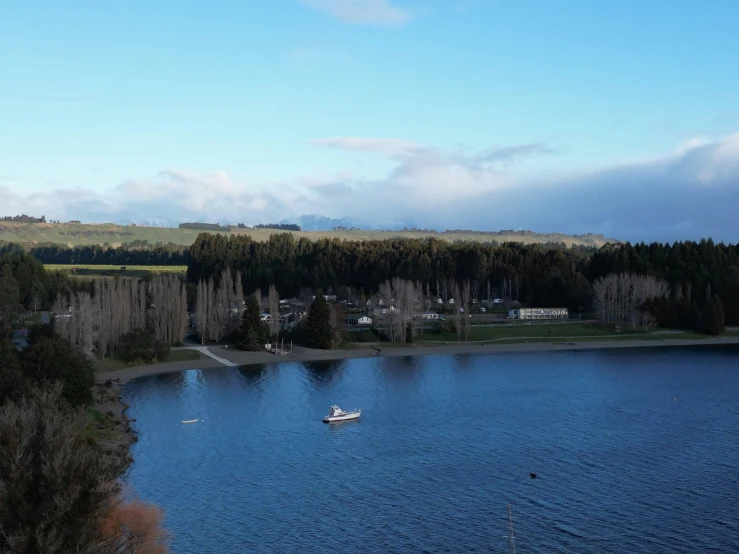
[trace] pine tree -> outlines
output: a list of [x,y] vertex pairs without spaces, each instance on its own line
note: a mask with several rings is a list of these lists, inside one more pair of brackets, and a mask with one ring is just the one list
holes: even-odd
[[316,294],[315,298],[310,307],[306,322],[305,331],[309,345],[314,348],[325,349],[330,349],[332,345],[332,333],[330,308],[320,289]]
[[5,263],[0,270],[0,309],[10,323],[20,309],[20,300],[19,285],[13,274],[12,268],[10,263]]
[[259,351],[263,349],[267,339],[267,330],[261,319],[258,300],[255,295],[251,295],[246,302],[246,307],[242,316],[242,320],[237,347],[242,350],[251,351]]
[[7,401],[17,401],[29,392],[30,388],[30,382],[22,371],[20,359],[17,352],[14,344],[9,340],[0,336],[0,407]]
[[706,304],[701,315],[702,331],[711,335],[721,335],[725,330],[725,316],[723,306],[720,299],[716,294]]

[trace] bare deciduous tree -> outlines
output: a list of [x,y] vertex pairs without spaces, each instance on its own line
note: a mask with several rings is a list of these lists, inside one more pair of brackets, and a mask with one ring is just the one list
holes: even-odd
[[471,289],[469,281],[465,281],[460,287],[460,300],[458,307],[461,312],[461,320],[460,322],[461,332],[464,336],[465,341],[467,342],[471,328],[470,306],[471,308]]
[[150,284],[152,319],[154,333],[157,339],[169,345],[180,343],[184,340],[188,322],[187,303],[186,293],[184,284],[178,276],[170,274],[156,277]]
[[381,318],[385,326],[388,335],[388,339],[392,342],[406,342],[408,333],[415,334],[421,324],[419,316],[422,305],[422,292],[415,283],[396,277],[380,285],[379,298],[383,304],[383,309],[389,310]]
[[89,421],[83,413],[72,412],[60,406],[61,384],[43,391],[37,390],[19,403],[10,402],[0,408],[0,537],[0,552],[9,553],[37,552],[47,554],[87,553],[92,554],[162,554],[167,552],[166,534],[161,527],[161,514],[157,508],[138,503],[121,503],[118,499],[117,477],[121,469],[120,462],[113,458],[104,456],[95,444],[82,439]]
[[460,311],[460,292],[459,285],[455,282],[452,286],[452,296],[455,300],[455,304],[453,306],[452,312],[449,318],[456,332],[458,342],[461,338],[462,332],[462,315]]
[[280,329],[280,321],[279,298],[278,294],[274,285],[271,285],[269,289],[268,302],[270,317],[269,327],[270,335],[270,342],[274,343],[279,335]]
[[198,335],[201,341],[201,344],[205,344],[207,340],[208,321],[207,304],[207,288],[204,280],[200,280],[197,286],[196,309],[196,323]]
[[83,414],[61,412],[58,406],[62,386],[58,386],[48,391],[39,392],[17,404],[11,402],[0,409],[0,531],[0,552],[36,552],[50,554],[84,551],[99,538],[98,529],[99,521],[112,490],[112,472],[97,449],[80,439],[87,423]]
[[[598,319],[605,323],[626,323],[635,327],[641,323],[645,325],[641,309],[645,302],[651,299],[668,296],[669,286],[666,281],[652,277],[633,274],[619,273],[621,274],[610,274],[595,281],[593,288],[594,305]],[[646,321],[651,323],[651,318]]]

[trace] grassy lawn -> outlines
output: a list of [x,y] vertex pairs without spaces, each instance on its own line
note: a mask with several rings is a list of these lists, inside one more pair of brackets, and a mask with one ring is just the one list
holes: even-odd
[[[122,266],[118,265],[94,264],[45,264],[45,269],[56,270],[91,269],[94,270],[120,270]],[[127,265],[125,269],[135,270],[174,272],[186,272],[188,266],[161,265],[157,266],[153,265]]]
[[[187,266],[165,266],[131,265],[127,266],[99,264],[46,264],[45,269],[55,271],[65,271],[76,277],[113,277],[117,276],[122,277],[143,277],[153,274],[176,273],[181,274],[187,272]],[[125,271],[120,268],[125,266]]]
[[115,426],[114,418],[108,414],[96,408],[88,408],[86,414],[88,421],[87,425],[82,432],[82,436],[95,442],[111,438],[114,434]]
[[[523,337],[542,338],[591,337],[597,338],[606,335],[616,334],[615,327],[605,327],[588,324],[534,324],[530,325],[516,325],[512,326],[504,325],[472,327],[468,339],[470,341],[481,341],[510,338],[519,338]],[[436,334],[427,330],[420,339],[426,341],[457,341],[456,333],[442,333]],[[625,330],[621,333],[627,338],[633,338],[645,336],[645,332]]]
[[[127,363],[116,357],[113,356],[94,360],[97,371],[101,372],[112,371],[129,367]],[[198,360],[202,357],[199,351],[191,350],[186,350],[171,350],[169,356],[165,359],[158,363]]]
[[[105,244],[116,246],[124,242],[139,240],[147,240],[151,245],[159,242],[190,246],[201,231],[193,229],[133,226],[125,226],[110,224],[69,224],[0,222],[0,241],[27,243],[50,243],[74,246],[80,245]],[[433,237],[449,241],[465,240],[479,242],[489,242],[493,240],[502,243],[511,241],[531,244],[535,243],[564,242],[568,245],[581,244],[599,247],[608,242],[620,242],[615,240],[596,235],[587,235],[575,237],[558,233],[544,234],[513,232],[504,232],[500,234],[465,233],[436,233],[405,231],[358,231],[339,231],[291,232],[297,238],[306,237],[311,240],[326,238],[336,238],[348,240],[379,240],[393,238],[424,238]],[[283,232],[273,229],[241,229],[233,228],[226,232],[207,231],[227,235],[249,234],[255,241],[266,241],[270,235]]]
[[[709,339],[713,337],[704,334],[685,332],[687,333],[663,334],[626,334],[593,336],[581,338],[575,338],[569,339],[565,337],[539,338],[514,338],[478,343],[480,345],[498,345],[532,343],[562,344],[575,343],[582,343],[604,341],[610,341],[615,342],[633,340],[640,340],[658,342],[668,340],[692,340]],[[417,339],[416,344],[423,346],[442,346],[438,343],[430,342],[426,342]],[[464,345],[464,340],[459,343]]]
[[693,333],[681,333],[677,334],[661,335],[647,334],[625,335],[580,338],[576,339],[557,338],[551,339],[536,338],[528,339],[523,338],[497,341],[490,344],[507,344],[528,343],[551,343],[566,344],[569,342],[581,343],[585,342],[612,341],[614,342],[632,340],[641,340],[658,342],[668,340],[694,340],[712,338],[708,335]]

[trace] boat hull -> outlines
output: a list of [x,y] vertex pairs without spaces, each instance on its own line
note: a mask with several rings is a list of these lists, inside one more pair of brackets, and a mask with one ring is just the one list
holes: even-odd
[[335,423],[359,419],[361,415],[361,411],[355,412],[343,414],[338,416],[326,416],[322,419],[324,423]]

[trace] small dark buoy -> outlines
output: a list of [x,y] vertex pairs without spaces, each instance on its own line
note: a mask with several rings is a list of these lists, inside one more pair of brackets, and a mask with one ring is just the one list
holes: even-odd
[[530,473],[530,478],[533,479],[537,478],[537,474],[535,473]]

